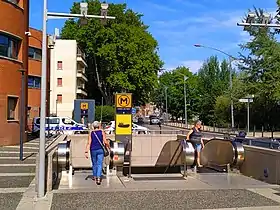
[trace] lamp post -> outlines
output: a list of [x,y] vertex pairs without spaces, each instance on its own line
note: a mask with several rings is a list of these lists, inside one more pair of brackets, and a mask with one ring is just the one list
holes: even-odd
[[184,106],[185,120],[185,125],[187,128],[187,103],[186,88],[186,80],[189,78],[187,76],[179,72],[178,73],[184,77]]
[[166,113],[167,123],[168,121],[168,108],[167,104],[168,102],[167,91],[168,87],[166,86],[165,86],[165,99],[166,103],[165,101],[166,109]]
[[[67,18],[65,19],[74,18],[80,18],[84,19],[88,18],[111,19],[115,19],[115,17],[108,16],[104,15],[103,16],[91,15],[87,15],[87,10],[88,4],[84,2],[80,4],[81,14],[60,13],[48,12],[47,9],[47,0],[43,0],[43,26],[42,49],[42,65],[41,88],[41,102],[40,125],[40,135],[39,156],[38,179],[38,192],[37,197],[42,198],[45,194],[45,136],[46,104],[46,86],[47,80],[46,82],[47,76],[47,19],[58,19]],[[103,8],[107,7],[108,10],[108,4],[103,4]]]
[[229,70],[230,75],[229,76],[230,87],[231,93],[230,92],[231,98],[231,124],[232,130],[235,126],[234,121],[234,109],[232,95],[232,62],[238,60],[240,60],[231,55],[219,49],[211,47],[198,44],[193,45],[196,47],[205,48],[220,52],[221,53],[229,57],[229,61],[230,61],[229,65],[230,71]]
[[26,109],[25,104],[25,72],[27,72],[23,69],[20,69],[19,72],[21,72],[21,90],[20,113],[20,152],[19,157],[20,155],[20,160],[23,161],[23,141],[25,133],[25,120],[24,118]]

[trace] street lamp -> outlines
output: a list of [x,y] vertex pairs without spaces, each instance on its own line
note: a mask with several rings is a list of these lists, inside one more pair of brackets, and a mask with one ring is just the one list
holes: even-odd
[[87,15],[87,3],[81,3],[80,6],[81,14],[60,13],[48,12],[47,9],[47,0],[43,0],[43,29],[42,34],[43,32],[42,43],[42,65],[41,88],[41,102],[40,107],[41,105],[40,122],[40,140],[39,151],[38,184],[38,192],[37,197],[42,198],[45,193],[45,143],[46,109],[46,90],[47,80],[46,82],[47,74],[47,19],[76,18],[88,18],[111,19],[115,19],[115,17],[107,16],[107,12],[100,16],[96,15]]
[[271,15],[267,13],[263,13],[261,17],[261,21],[260,23],[256,23],[256,17],[257,17],[255,13],[253,12],[249,12],[245,21],[246,22],[237,23],[237,26],[250,27],[250,26],[257,27],[262,27],[279,28],[280,26],[280,24],[274,24],[270,23],[271,19]]
[[232,130],[235,126],[234,121],[234,109],[232,95],[232,62],[240,59],[236,58],[233,56],[219,49],[211,47],[198,44],[193,45],[196,47],[205,48],[220,52],[221,53],[229,57],[229,61],[230,61],[229,65],[230,69],[229,74],[230,72],[229,78],[231,94],[231,124]]
[[166,105],[165,103],[166,107],[166,111],[167,123],[168,121],[168,109],[167,105],[168,101],[167,92],[168,87],[166,85],[165,87],[165,95]]
[[184,106],[185,120],[185,125],[187,128],[187,105],[186,90],[186,80],[189,78],[187,76],[179,72],[178,73],[183,76],[184,76]]

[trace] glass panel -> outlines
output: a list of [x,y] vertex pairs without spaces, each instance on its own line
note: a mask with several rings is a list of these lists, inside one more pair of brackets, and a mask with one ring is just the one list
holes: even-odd
[[42,50],[38,49],[35,49],[35,59],[40,60],[42,60]]
[[35,54],[34,48],[29,47],[28,54],[28,55],[30,58],[34,58],[34,54]]
[[0,36],[0,55],[4,56],[8,56],[8,48],[9,46],[8,37],[1,35]]
[[30,76],[28,78],[28,87],[34,87],[34,77]]
[[35,86],[36,88],[40,88],[41,82],[41,78],[39,77],[35,77],[34,82],[35,82]]
[[17,59],[18,55],[18,45],[19,45],[18,41],[14,40],[12,40],[10,41],[11,45],[10,48],[11,46],[11,53],[10,57],[16,59]]
[[57,64],[57,68],[58,70],[62,70],[62,61],[58,61]]
[[59,124],[60,121],[59,118],[49,118],[51,119],[47,118],[46,120],[46,124]]
[[19,0],[6,0],[14,4],[18,4],[19,2]]
[[17,102],[18,99],[14,97],[8,97],[8,103],[7,118],[9,120],[15,120],[16,116],[15,117],[16,112]]

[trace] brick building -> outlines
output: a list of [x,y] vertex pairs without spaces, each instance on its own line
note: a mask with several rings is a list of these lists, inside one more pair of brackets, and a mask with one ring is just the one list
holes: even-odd
[[[28,62],[28,97],[27,110],[28,122],[27,120],[28,126],[28,131],[32,131],[32,122],[34,117],[40,117],[41,89],[41,76],[42,54],[42,31],[33,28],[29,28],[29,39]],[[49,72],[49,62],[48,61],[47,75],[47,89],[46,112],[47,117],[49,113],[49,87],[50,83],[49,78],[50,73]],[[49,49],[48,51],[48,55],[47,62],[49,59]]]
[[[1,0],[0,3],[0,25],[0,145],[5,145],[18,144],[20,137],[20,116],[24,115],[24,126],[27,127],[26,119],[27,110],[20,114],[20,107],[22,102],[24,103],[24,107],[27,107],[27,88],[24,89],[24,99],[21,98],[21,84],[24,83],[24,87],[27,87],[28,62],[28,39],[26,33],[29,29],[29,0]],[[26,134],[23,139],[26,140]]]

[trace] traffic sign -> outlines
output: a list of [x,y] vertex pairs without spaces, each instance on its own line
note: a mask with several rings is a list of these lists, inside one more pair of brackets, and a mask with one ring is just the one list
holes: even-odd
[[88,103],[81,103],[80,108],[81,106],[81,110],[88,110]]
[[132,114],[135,115],[136,113],[136,109],[134,108],[132,108]]
[[245,103],[252,103],[253,101],[253,99],[251,98],[243,98],[238,100],[240,101],[238,102]]
[[116,107],[119,108],[131,108],[132,104],[132,94],[130,93],[125,93],[121,94],[116,94]]

